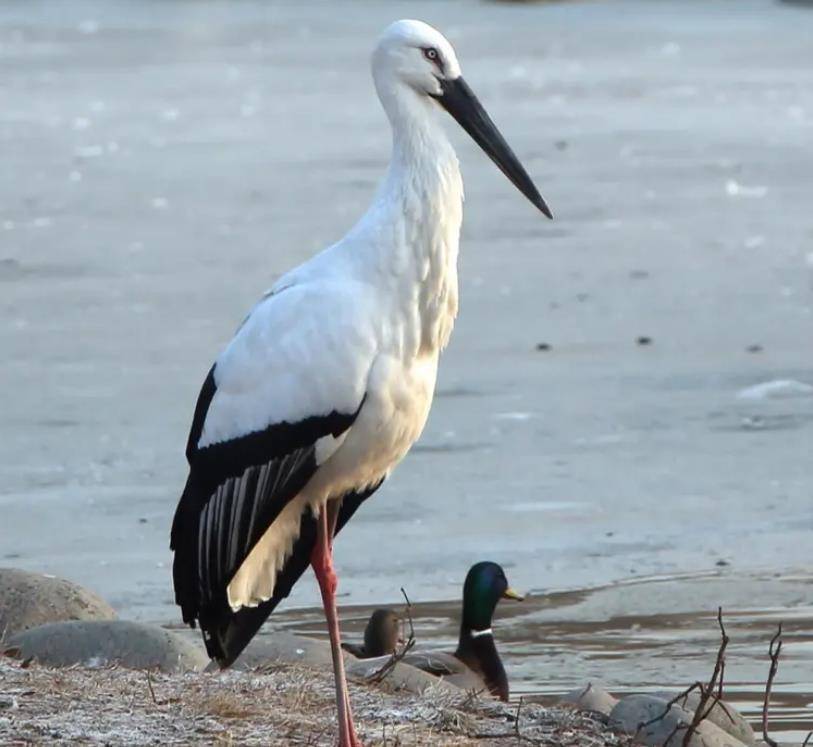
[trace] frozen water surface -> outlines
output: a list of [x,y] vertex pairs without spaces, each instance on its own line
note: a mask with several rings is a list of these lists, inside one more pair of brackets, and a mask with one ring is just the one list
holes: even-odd
[[[199,386],[215,354],[277,275],[342,235],[366,205],[387,162],[389,133],[371,85],[367,57],[380,28],[398,16],[418,16],[442,28],[456,44],[466,76],[527,166],[557,217],[544,221],[449,120],[462,162],[467,195],[460,267],[462,300],[458,326],[441,365],[438,397],[421,443],[337,542],[341,589],[347,603],[398,601],[402,584],[418,600],[454,599],[469,563],[487,557],[503,562],[515,587],[570,590],[640,575],[705,571],[722,559],[740,574],[785,574],[811,564],[813,397],[737,398],[748,387],[782,379],[813,385],[810,176],[813,171],[813,68],[809,65],[811,11],[803,6],[765,1],[512,4],[467,2],[197,3],[149,1],[123,4],[97,2],[4,4],[0,9],[0,305],[4,322],[0,327],[0,563],[58,573],[95,588],[128,617],[174,620],[167,530],[184,477],[183,446]],[[316,604],[316,586],[306,580],[293,593],[290,605]],[[722,584],[694,602],[709,611],[728,601]]]

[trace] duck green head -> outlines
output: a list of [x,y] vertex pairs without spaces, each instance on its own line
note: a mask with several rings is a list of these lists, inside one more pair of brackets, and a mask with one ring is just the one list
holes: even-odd
[[521,601],[524,597],[510,587],[503,569],[499,564],[487,561],[477,563],[470,568],[464,584],[463,595],[463,613],[461,631],[482,631],[491,628],[494,611],[500,599],[505,598]]

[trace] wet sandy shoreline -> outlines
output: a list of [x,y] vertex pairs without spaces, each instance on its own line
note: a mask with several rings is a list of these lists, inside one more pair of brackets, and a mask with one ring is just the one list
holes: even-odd
[[[495,620],[495,634],[511,682],[512,696],[540,696],[543,703],[554,704],[559,696],[593,680],[617,695],[633,692],[679,691],[699,679],[709,679],[720,640],[715,607],[705,605],[713,599],[723,608],[725,627],[731,639],[727,655],[725,695],[755,726],[760,718],[768,665],[768,643],[781,620],[784,632],[784,651],[773,692],[771,715],[772,732],[786,742],[801,741],[813,727],[813,576],[808,572],[748,576],[719,570],[704,574],[636,579],[603,587],[549,593],[535,592],[523,603],[501,602]],[[456,600],[440,603],[413,602],[412,614],[419,644],[451,651],[455,648],[460,602]],[[274,616],[268,631],[283,629],[311,636],[324,637],[321,609],[282,611]],[[343,634],[347,637],[360,636],[372,606],[342,607]]]

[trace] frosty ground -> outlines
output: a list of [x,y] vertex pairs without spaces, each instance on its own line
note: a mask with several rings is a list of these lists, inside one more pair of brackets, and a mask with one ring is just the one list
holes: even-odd
[[[335,745],[334,692],[332,674],[283,664],[258,673],[233,673],[173,675],[118,669],[65,669],[57,672],[0,659],[0,681],[4,682],[0,699],[0,742],[10,745],[58,743],[124,745],[170,744]],[[454,696],[441,692],[420,696],[388,691],[380,686],[351,682],[350,691],[360,737],[368,747],[404,745],[427,746],[504,745],[509,738],[536,745],[587,747],[631,745],[631,740],[607,730],[602,718],[566,709],[546,709],[536,705],[503,705],[471,695]]]

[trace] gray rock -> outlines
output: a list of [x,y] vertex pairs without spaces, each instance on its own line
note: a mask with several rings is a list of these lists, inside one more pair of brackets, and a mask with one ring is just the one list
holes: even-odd
[[560,702],[573,705],[580,710],[598,712],[608,716],[619,701],[601,686],[592,682],[567,693],[561,697]]
[[[231,669],[251,670],[279,663],[291,663],[317,667],[332,667],[332,656],[329,642],[294,634],[287,631],[275,631],[253,639],[232,665]],[[347,653],[345,657],[346,662],[352,657]]]
[[164,672],[176,672],[203,669],[209,661],[202,646],[196,646],[182,637],[160,627],[127,621],[70,621],[46,624],[17,634],[9,639],[5,648],[18,657],[25,659],[31,658],[44,665],[52,667],[79,665],[91,667],[102,667],[116,665],[136,669],[158,669]]
[[[690,747],[746,747],[745,743],[734,737],[711,722],[704,720],[699,726],[695,734],[690,741]],[[680,744],[680,742],[673,740],[673,744]]]
[[[386,675],[382,682],[392,690],[402,690],[420,695],[433,688],[437,691],[453,694],[462,694],[466,689],[452,682],[449,677],[438,678],[412,665],[399,661]],[[347,675],[366,680],[380,671],[383,666],[389,661],[389,656],[368,659],[346,659]]]
[[[329,641],[300,636],[286,631],[276,631],[254,639],[231,667],[240,670],[252,670],[280,663],[292,663],[319,668],[332,668],[332,659]],[[445,680],[441,680],[413,666],[400,662],[387,675],[384,681],[387,687],[419,694],[432,687],[459,694],[461,689]],[[378,671],[389,660],[389,656],[361,660],[344,651],[345,666],[348,676],[365,680]],[[210,665],[211,670],[217,665]]]
[[[682,744],[686,727],[691,723],[692,714],[675,704],[666,712],[668,700],[651,695],[630,695],[620,700],[610,714],[610,726],[636,736],[637,741],[656,747],[678,747]],[[693,735],[688,747],[745,747],[744,743],[724,731],[711,722],[704,721]],[[663,717],[646,726],[641,725],[665,713]]]
[[646,745],[665,745],[679,724],[688,725],[691,721],[691,714],[674,704],[664,716],[651,724],[644,726],[642,725],[666,712],[667,701],[650,695],[630,695],[621,699],[609,714],[609,722],[612,727],[633,735]]
[[117,615],[111,606],[94,593],[72,582],[52,576],[15,569],[0,568],[0,641],[6,640],[15,634],[47,623],[69,620],[113,620]]
[[[752,727],[738,711],[730,704],[724,701],[715,705],[705,719],[714,724],[724,731],[750,747],[757,744],[756,737]],[[683,708],[694,714],[701,698],[698,692],[693,691],[676,702]],[[656,697],[664,698],[668,701],[675,697],[677,693],[672,694],[664,692],[657,692]]]

